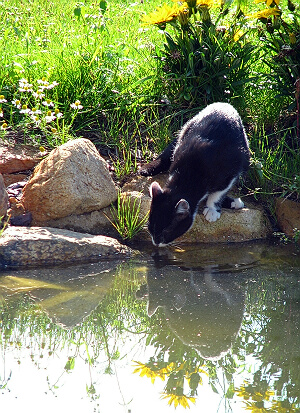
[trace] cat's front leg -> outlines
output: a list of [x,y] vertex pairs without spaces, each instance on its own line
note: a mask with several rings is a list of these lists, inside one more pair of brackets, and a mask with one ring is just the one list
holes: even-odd
[[208,222],[214,222],[218,220],[220,218],[221,214],[221,208],[219,203],[221,199],[224,195],[224,191],[218,191],[211,194],[207,197],[206,206],[203,211],[203,214]]
[[204,215],[206,220],[209,222],[213,222],[217,221],[220,217],[221,216],[221,212],[219,209],[219,212],[216,208],[208,207],[206,206],[203,211],[203,215]]

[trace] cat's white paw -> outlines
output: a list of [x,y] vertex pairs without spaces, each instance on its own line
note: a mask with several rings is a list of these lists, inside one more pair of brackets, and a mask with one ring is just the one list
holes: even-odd
[[214,222],[218,220],[216,219],[219,219],[221,215],[215,208],[205,207],[203,211],[203,215],[204,215],[206,220],[210,222]]
[[233,202],[231,202],[231,208],[234,209],[242,209],[244,206],[244,204],[240,198],[235,198]]

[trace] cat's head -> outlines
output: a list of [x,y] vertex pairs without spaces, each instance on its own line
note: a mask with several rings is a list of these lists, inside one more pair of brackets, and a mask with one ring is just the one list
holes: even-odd
[[162,189],[157,182],[153,182],[150,187],[150,194],[152,201],[150,210],[148,228],[152,237],[153,244],[157,246],[163,246],[170,243],[183,234],[190,228],[193,222],[193,218],[188,201],[184,199],[175,200],[168,189]]

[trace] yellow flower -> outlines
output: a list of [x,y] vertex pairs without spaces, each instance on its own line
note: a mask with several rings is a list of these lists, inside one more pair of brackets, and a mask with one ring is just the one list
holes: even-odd
[[246,406],[245,410],[248,410],[252,412],[253,413],[268,413],[270,411],[269,409],[259,405],[254,402],[245,402]]
[[189,397],[185,395],[168,394],[162,393],[164,394],[160,397],[163,399],[165,399],[169,398],[168,404],[171,406],[173,403],[175,408],[179,405],[183,406],[185,408],[190,408],[189,403],[190,402],[194,403],[194,405],[196,401],[194,397]]
[[8,124],[4,121],[2,124],[0,129],[2,130],[6,130],[8,126]]
[[247,18],[252,19],[256,18],[257,19],[264,18],[268,18],[271,16],[277,16],[281,14],[280,10],[276,8],[271,8],[269,9],[265,9],[252,14],[247,16]]
[[217,3],[220,3],[213,0],[197,0],[197,6],[199,7],[204,6],[211,7],[215,5],[217,5]]
[[167,24],[166,23],[170,22],[176,18],[178,14],[178,8],[177,4],[170,6],[166,4],[165,4],[161,7],[156,9],[156,11],[142,17],[142,21],[144,25],[152,24],[160,26],[164,26]]
[[272,403],[272,410],[275,411],[277,412],[275,413],[293,413],[299,410],[297,408],[295,405],[296,404],[291,404],[287,403],[285,407],[283,406],[281,401],[277,401]]
[[147,366],[147,365],[137,361],[133,361],[137,364],[137,369],[136,367],[133,373],[141,373],[139,374],[141,377],[145,376],[150,378],[152,383],[154,383],[154,382],[157,377],[164,381],[165,380],[165,376],[167,372],[165,369],[159,369],[155,371],[155,370]]
[[275,6],[279,6],[280,0],[255,0],[256,5],[257,4],[263,2],[265,2],[267,6],[271,6],[273,2],[277,5]]
[[235,33],[233,38],[236,43],[244,34],[244,32],[240,29]]

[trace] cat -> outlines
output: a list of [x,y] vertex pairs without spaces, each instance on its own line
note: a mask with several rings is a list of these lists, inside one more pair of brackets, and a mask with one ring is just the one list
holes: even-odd
[[140,169],[140,174],[144,176],[151,176],[169,170],[169,177],[163,189],[157,182],[151,183],[149,190],[152,199],[149,216],[148,227],[154,246],[165,246],[186,232],[193,224],[200,202],[206,200],[206,204],[203,213],[207,221],[213,222],[220,218],[222,206],[226,208],[239,209],[245,206],[239,197],[235,199],[225,196],[242,173],[246,172],[249,166],[250,154],[246,133],[241,119],[238,113],[232,105],[218,102],[209,105],[201,111],[184,125],[178,135],[155,160]]

